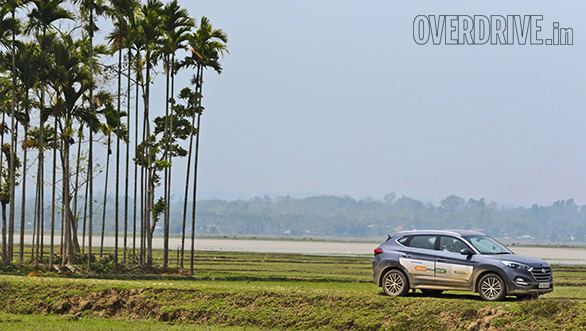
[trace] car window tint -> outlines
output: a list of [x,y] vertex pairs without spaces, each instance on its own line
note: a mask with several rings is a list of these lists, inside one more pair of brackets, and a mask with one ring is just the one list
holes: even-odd
[[467,246],[464,242],[459,239],[453,237],[445,236],[441,236],[440,239],[440,251],[445,252],[460,253],[460,249],[467,248]]
[[405,246],[408,246],[408,241],[410,237],[406,236],[404,237],[403,237],[397,240],[399,243]]
[[434,235],[432,236],[429,235],[425,236],[413,236],[413,237],[410,242],[409,247],[415,248],[428,249],[433,250],[435,245],[436,236]]

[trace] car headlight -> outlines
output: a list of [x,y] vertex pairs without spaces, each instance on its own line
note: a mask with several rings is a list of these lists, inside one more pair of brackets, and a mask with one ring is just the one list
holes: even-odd
[[527,265],[522,264],[520,263],[509,261],[501,261],[501,263],[502,263],[508,267],[521,270],[531,271],[533,268]]

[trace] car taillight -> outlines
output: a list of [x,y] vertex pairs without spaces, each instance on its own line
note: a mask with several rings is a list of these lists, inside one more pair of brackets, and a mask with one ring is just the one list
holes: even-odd
[[383,253],[383,250],[381,248],[377,248],[374,250],[374,254],[375,256],[379,254]]

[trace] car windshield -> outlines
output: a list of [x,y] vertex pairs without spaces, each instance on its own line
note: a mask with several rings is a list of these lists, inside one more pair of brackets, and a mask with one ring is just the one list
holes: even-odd
[[495,240],[487,236],[469,236],[463,238],[467,241],[472,245],[482,254],[514,254],[510,250]]

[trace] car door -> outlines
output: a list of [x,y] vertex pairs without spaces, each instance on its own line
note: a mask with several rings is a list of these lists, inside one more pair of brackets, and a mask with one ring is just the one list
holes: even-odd
[[401,265],[406,269],[411,276],[413,285],[433,285],[435,277],[434,269],[435,265],[435,257],[436,251],[434,250],[437,237],[436,235],[414,235],[402,244],[405,246],[400,252],[399,260]]
[[472,278],[474,267],[474,260],[473,255],[462,255],[460,252],[461,249],[469,247],[461,240],[455,237],[449,236],[440,236],[439,241],[439,249],[436,254],[435,273],[435,281],[436,285],[441,286],[463,288],[470,288],[472,285]]

